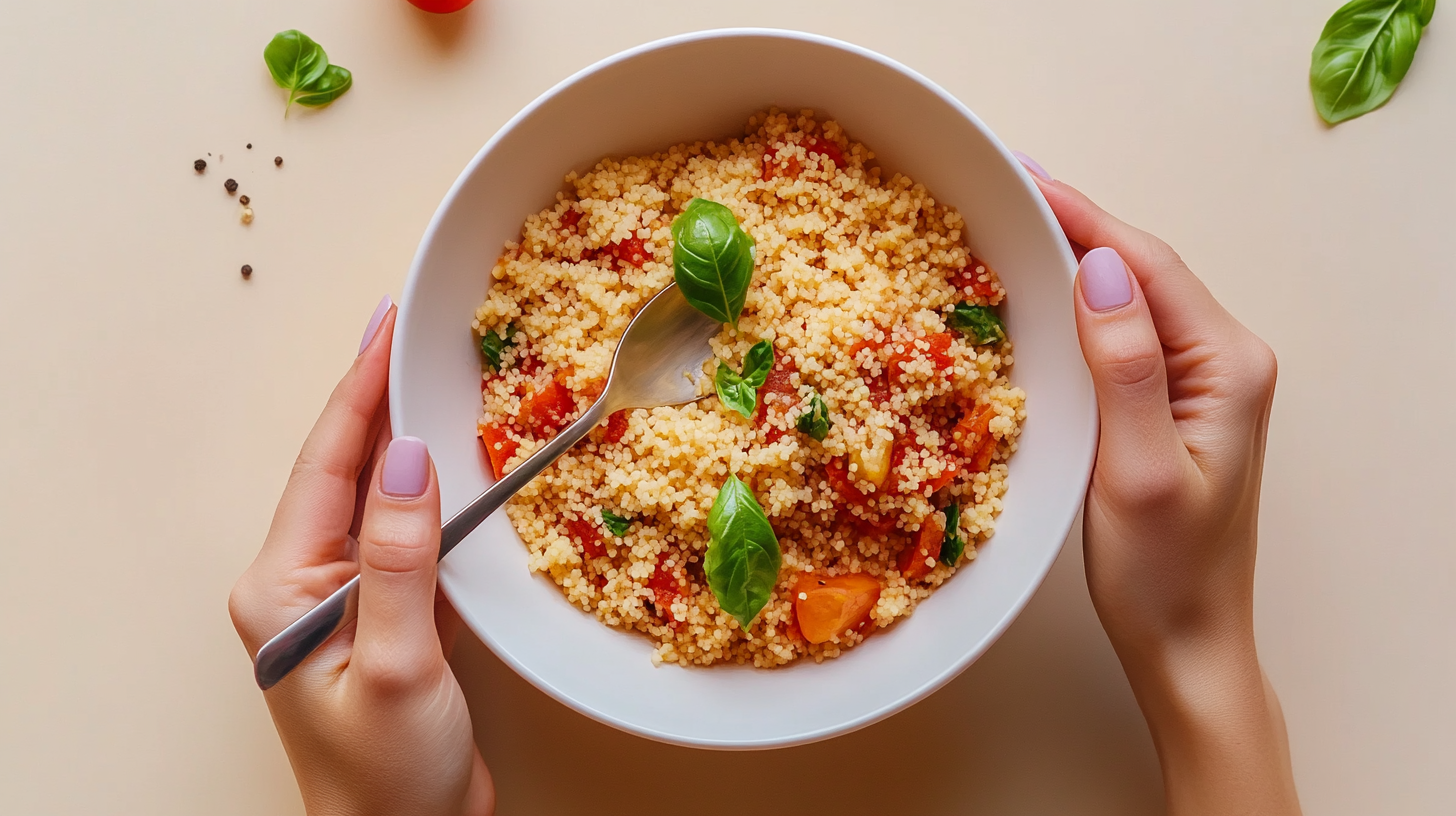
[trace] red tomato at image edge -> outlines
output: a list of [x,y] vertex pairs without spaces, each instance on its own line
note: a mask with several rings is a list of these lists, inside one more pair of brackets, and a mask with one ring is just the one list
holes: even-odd
[[426,12],[441,14],[450,13],[461,10],[472,2],[472,0],[408,0],[412,5]]

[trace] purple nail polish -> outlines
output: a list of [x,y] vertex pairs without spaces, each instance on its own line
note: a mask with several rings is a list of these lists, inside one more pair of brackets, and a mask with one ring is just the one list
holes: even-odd
[[1081,261],[1078,277],[1084,300],[1093,311],[1108,311],[1127,305],[1133,299],[1129,271],[1121,256],[1113,249],[1105,246],[1089,250]]
[[381,300],[367,325],[357,353],[361,355],[369,345],[378,330],[379,326],[393,304],[390,296],[386,294]]
[[1052,176],[1037,162],[1025,154],[1019,151],[1014,150],[1010,152],[1032,173],[1044,181],[1049,182],[1053,181]]
[[423,494],[427,486],[429,477],[429,459],[426,445],[421,439],[407,436],[393,439],[387,449],[381,475],[380,488],[385,494],[399,498],[415,498]]

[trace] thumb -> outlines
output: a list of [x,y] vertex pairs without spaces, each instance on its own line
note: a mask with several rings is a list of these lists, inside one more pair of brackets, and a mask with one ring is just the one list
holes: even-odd
[[436,671],[443,658],[434,623],[436,568],[440,539],[440,510],[437,479],[424,441],[413,437],[401,437],[391,440],[370,489],[359,533],[360,588],[357,632],[351,666],[363,672],[364,676],[404,688]]
[[1161,462],[1177,461],[1168,453],[1185,450],[1172,418],[1162,344],[1138,282],[1118,252],[1108,246],[1090,249],[1080,263],[1074,297],[1079,340],[1094,382],[1100,413],[1099,463],[1140,469]]

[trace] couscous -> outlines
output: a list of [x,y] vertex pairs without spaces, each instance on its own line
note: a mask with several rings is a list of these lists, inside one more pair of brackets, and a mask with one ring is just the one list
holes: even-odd
[[[554,205],[526,219],[519,242],[507,244],[474,322],[484,354],[480,432],[495,473],[508,472],[590,405],[601,392],[619,339],[638,308],[674,280],[673,224],[695,198],[727,207],[751,239],[752,274],[736,327],[726,324],[711,346],[753,407],[730,407],[704,377],[703,399],[687,405],[616,413],[509,502],[505,510],[529,551],[529,566],[557,583],[567,599],[609,625],[642,632],[655,642],[654,661],[690,665],[728,661],[772,668],[805,657],[830,658],[910,613],[991,537],[1024,414],[1024,393],[1009,383],[1012,346],[996,313],[1006,294],[994,272],[969,252],[960,215],[903,175],[885,178],[867,147],[850,141],[836,122],[771,110],[750,118],[743,138],[678,145],[650,156],[603,160],[586,174],[570,174]],[[726,611],[708,577],[709,515],[733,483],[761,511],[782,555],[765,602],[751,614]],[[741,385],[756,365],[759,377]]]

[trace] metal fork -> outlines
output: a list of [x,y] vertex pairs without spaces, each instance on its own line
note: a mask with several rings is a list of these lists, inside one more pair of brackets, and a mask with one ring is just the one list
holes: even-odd
[[[586,412],[508,474],[498,480],[442,525],[439,558],[443,558],[481,523],[609,415],[619,410],[684,404],[696,400],[704,363],[713,356],[708,341],[719,333],[723,325],[689,305],[674,283],[650,300],[631,321],[617,349],[604,391]],[[329,638],[356,618],[360,578],[355,577],[260,648],[254,661],[256,682],[264,691],[279,682]]]

